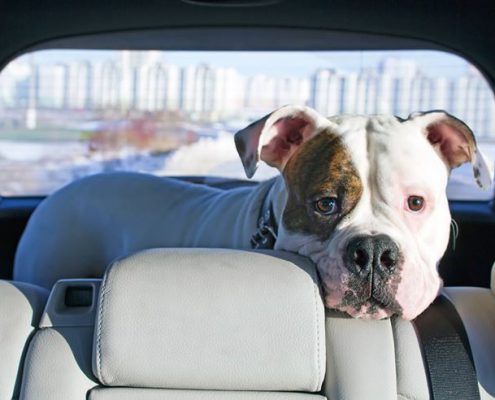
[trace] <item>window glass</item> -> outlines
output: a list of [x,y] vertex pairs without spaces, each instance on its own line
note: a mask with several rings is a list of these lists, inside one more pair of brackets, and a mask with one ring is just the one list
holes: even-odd
[[[345,113],[389,113],[406,118],[413,111],[443,109],[465,121],[475,133],[480,147],[492,161],[495,155],[495,103],[491,89],[478,71],[461,58],[445,53],[428,51],[278,52],[195,52],[52,50],[29,53],[11,62],[0,74],[0,194],[4,196],[47,195],[72,180],[94,173],[124,170],[140,171],[160,175],[204,175],[245,178],[231,135],[252,121],[285,104],[306,104],[326,115]],[[490,199],[493,191],[481,191],[475,187],[470,167],[464,166],[453,172],[448,189],[449,197],[455,199]],[[263,166],[254,179],[263,179],[276,173],[273,169]]]

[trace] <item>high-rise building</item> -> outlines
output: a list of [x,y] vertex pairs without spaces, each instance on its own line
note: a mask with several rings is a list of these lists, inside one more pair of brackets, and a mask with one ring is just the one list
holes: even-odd
[[41,108],[50,108],[61,109],[66,107],[67,103],[68,75],[68,67],[64,64],[48,65],[50,64],[42,64],[37,67],[36,76],[37,102],[37,106]]
[[283,77],[275,79],[274,103],[276,108],[282,107],[283,105],[292,104],[306,105],[309,101],[310,93],[310,82],[308,78],[288,77]]
[[[137,68],[136,92],[136,99],[133,99],[137,109],[148,111],[177,111],[180,107],[180,92],[181,88],[180,75],[180,71],[178,67],[174,65],[169,65],[162,61],[153,61],[155,62],[143,64]],[[192,82],[193,86],[196,84]]]
[[470,78],[465,75],[459,77],[456,79],[451,81],[449,91],[449,103],[448,108],[453,115],[462,120],[465,120],[468,114],[467,110],[468,108],[468,94],[469,82]]
[[200,64],[196,69],[195,73],[194,102],[194,111],[201,113],[209,113],[214,110],[215,100],[214,93],[216,74],[214,68],[207,64]]
[[443,77],[437,77],[432,79],[431,108],[431,109],[442,110],[447,110],[449,107],[449,82],[447,78]]
[[330,116],[338,114],[341,110],[342,80],[340,76],[333,70],[329,69],[319,69],[313,75],[311,83],[311,104],[317,111],[326,116]]
[[91,100],[90,102],[93,108],[100,109],[113,109],[119,107],[120,103],[121,71],[116,61],[111,59],[93,65],[92,71]]
[[160,62],[156,62],[151,64],[146,64],[140,65],[137,69],[136,92],[135,90],[136,98],[132,100],[138,110],[152,111],[163,110],[165,106],[165,102],[167,81],[167,75],[166,66]]
[[195,80],[196,68],[193,66],[187,66],[182,69],[180,75],[180,109],[186,112],[191,112],[195,111]]
[[121,73],[120,78],[120,107],[124,110],[136,108],[139,96],[138,89],[139,70],[141,66],[155,64],[160,58],[162,54],[158,51],[121,51],[120,56],[119,65]]
[[215,68],[214,78],[213,105],[214,116],[219,118],[231,115],[237,113],[243,109],[246,93],[246,83],[244,77],[241,76],[235,68]]
[[357,112],[358,106],[358,101],[357,97],[358,93],[357,89],[358,79],[358,73],[347,73],[341,77],[341,87],[340,112],[348,114],[353,114]]
[[360,72],[357,80],[355,105],[355,112],[359,114],[374,114],[378,112],[377,110],[378,80],[376,72],[371,69],[365,69]]
[[71,109],[84,109],[88,108],[90,104],[92,70],[92,65],[87,61],[76,61],[78,62],[73,62],[68,65],[67,96],[67,107]]
[[178,111],[180,108],[180,92],[181,88],[180,73],[180,69],[177,65],[167,64],[167,82],[165,100],[165,109],[168,111]]
[[245,107],[252,113],[266,113],[266,110],[274,110],[277,106],[275,102],[276,94],[276,82],[275,78],[267,76],[263,74],[257,74],[247,79]]
[[5,107],[26,107],[28,103],[28,98],[29,80],[31,73],[31,66],[26,62],[19,60],[15,60],[9,64],[0,74],[0,108]]

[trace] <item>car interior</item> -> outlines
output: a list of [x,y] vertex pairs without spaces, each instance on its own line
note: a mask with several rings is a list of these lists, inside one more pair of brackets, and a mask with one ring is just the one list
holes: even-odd
[[[170,239],[171,226],[160,223],[166,212],[160,204],[167,189],[160,177],[121,171],[82,178],[47,196],[4,196],[0,200],[0,399],[306,399],[495,399],[495,284],[492,269],[495,259],[495,212],[492,192],[489,200],[448,200],[458,235],[453,235],[438,268],[444,283],[443,295],[453,304],[465,330],[467,355],[451,347],[449,374],[458,381],[436,382],[414,323],[396,317],[377,321],[353,319],[323,306],[318,274],[312,262],[303,256],[274,250],[191,248]],[[0,1],[0,70],[17,57],[30,52],[51,49],[243,51],[439,50],[461,56],[477,68],[492,88],[495,84],[495,4],[489,1],[443,0],[420,2],[317,0],[181,0],[140,2],[120,0],[78,2],[7,0]],[[257,185],[255,181],[187,175],[173,178],[226,191]],[[441,317],[421,321],[434,331]],[[474,371],[476,388],[469,388],[468,375]]]

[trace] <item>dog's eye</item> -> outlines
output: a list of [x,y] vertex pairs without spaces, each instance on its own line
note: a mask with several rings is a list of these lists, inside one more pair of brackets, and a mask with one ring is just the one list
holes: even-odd
[[421,211],[424,207],[425,203],[424,198],[420,196],[413,195],[408,197],[407,201],[407,205],[410,211],[417,212]]
[[335,213],[338,211],[337,200],[335,197],[325,197],[320,199],[315,202],[315,207],[316,211],[324,215],[330,215]]

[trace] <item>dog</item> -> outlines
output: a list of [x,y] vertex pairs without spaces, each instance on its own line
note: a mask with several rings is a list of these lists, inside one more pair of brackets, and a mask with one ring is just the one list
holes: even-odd
[[481,188],[488,188],[492,180],[492,172],[477,145],[473,134],[465,123],[443,111],[416,113],[405,119],[387,115],[361,116],[344,115],[326,118],[309,107],[285,106],[235,134],[235,143],[247,176],[252,178],[260,160],[278,169],[281,175],[269,193],[278,227],[274,248],[294,252],[311,258],[316,265],[322,281],[325,305],[329,308],[340,310],[356,318],[379,319],[397,315],[410,321],[425,310],[438,294],[442,284],[437,265],[448,244],[451,219],[446,193],[447,181],[451,170],[469,161],[472,165],[474,177]]
[[[339,116],[326,118],[308,107],[285,106],[238,132],[234,140],[247,176],[252,178],[260,160],[280,170],[279,176],[255,185],[227,190],[144,174],[128,173],[100,174],[74,182],[48,198],[34,213],[18,247],[14,278],[50,288],[57,279],[101,276],[105,268],[113,259],[150,247],[272,248],[298,253],[313,259],[320,274],[326,306],[358,318],[379,319],[395,315],[412,320],[434,300],[442,284],[436,267],[447,246],[451,219],[445,191],[450,170],[466,162],[472,162],[475,179],[481,187],[490,187],[491,172],[476,144],[473,134],[464,123],[442,111],[415,114],[404,120],[391,116]],[[53,264],[55,253],[59,262]]]

